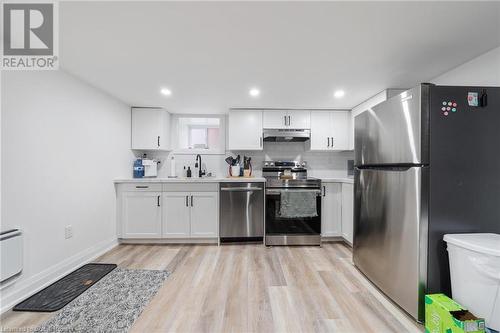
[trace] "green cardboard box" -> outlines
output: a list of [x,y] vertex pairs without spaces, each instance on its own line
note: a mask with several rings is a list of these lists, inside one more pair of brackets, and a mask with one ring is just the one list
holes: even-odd
[[485,324],[484,319],[477,318],[474,315],[450,298],[443,294],[431,294],[425,296],[425,325],[426,333],[485,333]]

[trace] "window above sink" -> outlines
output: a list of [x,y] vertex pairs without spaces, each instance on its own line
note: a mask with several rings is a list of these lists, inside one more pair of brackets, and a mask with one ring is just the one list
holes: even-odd
[[175,114],[172,119],[172,140],[175,154],[225,154],[225,115],[203,115]]

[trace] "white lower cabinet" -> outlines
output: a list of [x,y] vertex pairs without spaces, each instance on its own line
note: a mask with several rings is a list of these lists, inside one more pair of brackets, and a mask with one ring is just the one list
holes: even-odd
[[192,192],[190,199],[190,204],[191,222],[190,220],[191,229],[190,236],[194,238],[212,238],[218,236],[218,212],[219,208],[218,201],[218,192]]
[[349,183],[331,182],[323,182],[322,215],[322,237],[338,237],[340,236],[349,243],[353,244],[353,201],[354,197],[353,184]]
[[123,192],[121,198],[121,208],[122,238],[161,238],[162,234],[161,215],[162,217],[161,196],[162,192],[153,192],[136,191],[132,192]]
[[163,212],[162,221],[163,233],[163,237],[168,238],[186,238],[190,237],[190,213],[189,200],[190,192],[165,192],[162,194]]
[[322,213],[321,217],[322,235],[324,237],[330,237],[341,236],[341,222],[342,214],[341,216],[342,206],[342,190],[341,183],[335,183],[323,183],[322,186],[323,193],[322,202]]
[[354,188],[353,184],[347,183],[342,183],[342,224],[341,222],[342,237],[351,244],[353,244],[353,208],[354,192]]
[[206,188],[202,185],[198,185],[190,191],[181,191],[188,186],[181,184],[176,185],[176,189],[172,191],[161,191],[162,184],[119,184],[118,189],[117,224],[119,239],[158,239],[217,238],[219,213],[218,193],[214,184]]
[[218,192],[163,192],[163,217],[162,221],[164,238],[214,238],[218,236]]

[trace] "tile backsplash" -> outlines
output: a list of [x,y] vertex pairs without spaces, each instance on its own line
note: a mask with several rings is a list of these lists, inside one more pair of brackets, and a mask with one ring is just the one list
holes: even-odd
[[354,176],[354,161],[353,159],[349,159],[348,161],[347,159],[347,172],[348,176]]
[[353,159],[353,152],[349,151],[345,152],[316,152],[306,151],[304,143],[264,143],[264,151],[250,152],[231,152],[234,154],[246,154],[252,156],[252,164],[255,170],[260,174],[262,169],[262,162],[266,160],[290,160],[307,161],[308,165],[308,175],[315,177],[347,177],[347,160]]
[[[239,154],[242,159],[244,155],[252,157],[252,164],[255,176],[260,176],[262,171],[262,162],[266,160],[292,160],[307,161],[308,164],[309,176],[318,177],[348,177],[348,161],[353,159],[354,155],[353,151],[339,152],[313,152],[307,151],[304,143],[265,143],[263,151],[226,151],[226,154],[219,154],[213,155],[201,154],[203,168],[219,177],[227,176],[228,170],[228,165],[224,160],[227,156],[231,155],[235,157]],[[161,162],[159,166],[158,177],[165,178],[169,176],[170,162],[171,156],[174,156],[176,164],[176,175],[181,177],[184,166],[194,168],[196,154],[177,154],[173,152],[168,153],[156,152],[149,152],[147,157],[159,159]],[[136,156],[143,156],[138,152]]]

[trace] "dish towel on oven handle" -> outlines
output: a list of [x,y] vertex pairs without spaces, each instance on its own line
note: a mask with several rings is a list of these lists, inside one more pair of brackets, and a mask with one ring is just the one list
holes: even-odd
[[284,190],[279,194],[281,194],[280,203],[280,217],[285,218],[303,218],[314,217],[318,216],[317,211],[317,204],[316,200],[317,194],[317,190],[300,190],[296,191],[292,190]]

